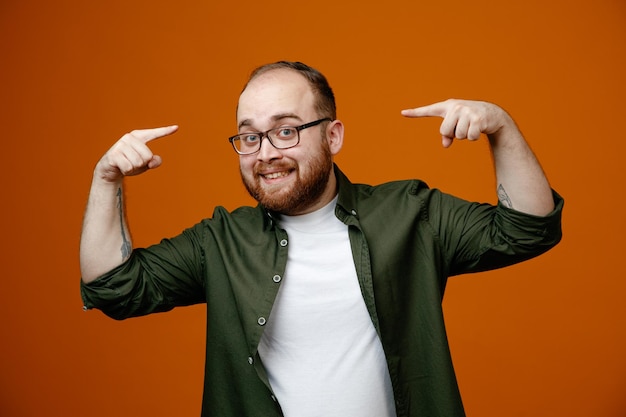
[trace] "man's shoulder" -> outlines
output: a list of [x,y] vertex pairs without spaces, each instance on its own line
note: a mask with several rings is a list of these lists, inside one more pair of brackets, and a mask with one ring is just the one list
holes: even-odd
[[428,185],[424,180],[414,178],[408,179],[393,180],[375,184],[371,184],[359,182],[353,182],[340,170],[338,166],[335,166],[335,173],[337,178],[340,191],[352,192],[356,192],[368,195],[372,195],[376,193],[408,192],[412,194],[417,194],[421,191],[430,189]]
[[394,196],[401,196],[412,197],[419,196],[424,197],[433,192],[438,192],[438,190],[430,188],[427,183],[419,179],[404,179],[400,180],[395,180],[384,182],[378,184],[356,183],[350,183],[345,185],[348,190],[345,190],[353,195],[358,199],[383,198],[391,198]]
[[228,223],[251,224],[262,223],[269,215],[261,205],[255,207],[249,206],[241,206],[234,209],[230,210],[222,206],[215,207],[212,216],[203,220],[202,223],[209,225],[213,223]]

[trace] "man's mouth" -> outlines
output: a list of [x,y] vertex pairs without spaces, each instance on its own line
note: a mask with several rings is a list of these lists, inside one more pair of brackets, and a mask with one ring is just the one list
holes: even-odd
[[275,172],[266,174],[262,174],[260,175],[266,179],[271,180],[288,176],[290,172],[291,171],[282,171],[280,172]]

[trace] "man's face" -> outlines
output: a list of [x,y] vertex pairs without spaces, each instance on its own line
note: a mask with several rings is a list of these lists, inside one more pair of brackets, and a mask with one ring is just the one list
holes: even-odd
[[[262,142],[260,151],[253,155],[240,155],[240,169],[243,182],[251,196],[268,209],[288,215],[304,214],[322,207],[334,197],[336,185],[332,167],[332,153],[326,136],[327,122],[301,131],[299,145],[288,149],[275,149],[266,137]],[[284,69],[270,71],[258,76],[250,82],[240,97],[237,115],[237,121],[240,133],[265,131],[282,126],[297,126],[319,119],[314,107],[315,97],[306,79],[295,71]]]

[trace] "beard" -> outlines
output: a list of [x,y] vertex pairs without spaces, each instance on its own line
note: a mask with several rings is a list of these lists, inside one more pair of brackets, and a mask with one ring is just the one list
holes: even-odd
[[248,179],[240,169],[242,180],[249,194],[262,205],[269,210],[286,215],[295,215],[303,212],[318,202],[328,185],[331,171],[333,169],[332,156],[327,141],[322,139],[321,151],[313,158],[306,163],[308,167],[307,173],[303,175],[296,163],[284,165],[280,163],[274,165],[293,171],[296,177],[294,183],[279,189],[263,186],[259,173],[261,169],[273,165],[259,163],[254,168],[252,177]]

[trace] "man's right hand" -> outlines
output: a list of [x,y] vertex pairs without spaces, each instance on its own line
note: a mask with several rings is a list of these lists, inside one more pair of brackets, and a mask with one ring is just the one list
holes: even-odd
[[162,162],[161,157],[153,154],[147,144],[149,142],[156,139],[173,134],[178,130],[178,125],[169,126],[150,129],[135,130],[122,136],[105,154],[97,164],[95,169],[94,176],[108,182],[119,182],[123,177],[141,174],[147,170],[156,168],[160,166]]
[[153,153],[146,144],[151,141],[171,134],[177,131],[177,125],[152,129],[136,130],[125,135],[114,144],[98,162],[95,169],[82,228],[80,247],[80,264],[82,279],[86,284],[128,259],[132,250],[132,243],[127,224],[123,198],[123,177],[133,175],[137,175],[161,165],[161,158]]

